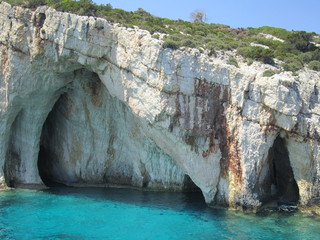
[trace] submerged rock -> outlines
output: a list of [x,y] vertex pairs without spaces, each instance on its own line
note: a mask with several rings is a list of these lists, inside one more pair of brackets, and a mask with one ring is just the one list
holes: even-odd
[[137,29],[124,28],[103,19],[58,12],[48,7],[41,7],[33,11],[0,2],[0,23],[3,29],[0,35],[0,123],[0,183],[12,186],[23,184],[118,184],[154,189],[189,190],[201,190],[208,204],[255,209],[271,199],[278,198],[285,203],[293,201],[302,205],[319,204],[320,186],[320,157],[319,136],[320,110],[319,97],[320,73],[305,69],[294,76],[289,72],[284,72],[268,77],[263,77],[263,72],[274,67],[255,62],[249,66],[238,56],[239,68],[227,64],[228,56],[235,53],[218,53],[216,57],[210,57],[196,49],[173,50],[162,48],[163,41],[152,38],[149,32]]

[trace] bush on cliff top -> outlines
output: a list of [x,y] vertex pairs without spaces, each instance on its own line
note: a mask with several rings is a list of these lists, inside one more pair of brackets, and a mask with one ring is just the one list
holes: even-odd
[[274,51],[270,50],[272,49],[265,48],[258,46],[246,46],[248,47],[243,47],[238,49],[238,53],[243,56],[248,58],[263,62],[263,63],[268,64],[274,64],[274,59],[273,61],[274,55]]
[[[256,60],[268,64],[274,64],[274,57],[283,62],[282,66],[285,70],[292,71],[296,71],[306,66],[314,70],[318,69],[316,61],[320,61],[320,48],[316,46],[320,41],[320,37],[315,33],[309,33],[302,31],[288,31],[284,29],[265,26],[266,27],[242,29],[244,28],[233,29],[226,25],[200,22],[192,22],[181,20],[172,20],[165,18],[156,17],[141,8],[136,11],[130,12],[120,9],[113,8],[110,4],[100,5],[95,4],[92,0],[7,0],[8,3],[25,7],[35,8],[41,5],[48,5],[60,11],[70,12],[76,14],[97,17],[102,17],[111,22],[119,23],[126,27],[130,27],[137,26],[142,29],[148,30],[150,33],[159,38],[159,33],[165,34],[164,43],[163,47],[168,48],[177,49],[180,47],[188,47],[209,49],[211,54],[218,50],[237,50],[238,53],[246,58]],[[255,43],[265,46],[251,46],[250,43]],[[279,39],[272,39],[273,36]]]

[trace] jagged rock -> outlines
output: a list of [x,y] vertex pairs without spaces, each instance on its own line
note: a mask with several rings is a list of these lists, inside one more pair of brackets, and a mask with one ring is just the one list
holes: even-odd
[[[263,72],[273,67],[256,62],[249,66],[238,56],[239,68],[227,64],[226,53],[218,53],[216,57],[210,57],[196,49],[163,49],[161,40],[155,39],[146,31],[121,27],[102,19],[58,12],[48,7],[41,7],[33,11],[0,2],[0,22],[2,29],[0,36],[0,122],[0,183],[12,186],[23,184],[49,184],[53,182],[68,184],[122,184],[157,189],[194,189],[192,181],[201,189],[207,203],[255,209],[274,195],[287,196],[278,185],[286,185],[285,181],[296,182],[299,202],[302,206],[319,203],[314,199],[319,199],[320,159],[319,135],[320,111],[319,97],[320,73],[305,69],[296,76],[284,71],[271,77],[263,77]],[[279,169],[275,156],[274,149],[279,149],[289,162],[284,169]],[[285,174],[288,170],[293,173],[282,179],[274,173]],[[281,139],[281,147],[275,148],[275,139]]]

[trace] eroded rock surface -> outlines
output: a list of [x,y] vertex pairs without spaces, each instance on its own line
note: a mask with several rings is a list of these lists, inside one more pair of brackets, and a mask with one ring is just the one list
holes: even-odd
[[[233,53],[220,53],[214,58],[196,49],[182,49],[174,51],[162,48],[162,42],[151,37],[147,31],[136,29],[127,29],[98,18],[77,16],[72,14],[58,12],[51,8],[41,7],[35,11],[11,6],[1,1],[0,6],[0,22],[2,29],[0,36],[0,122],[0,179],[2,184],[13,186],[21,184],[40,184],[54,182],[69,184],[122,184],[148,188],[180,190],[194,188],[192,181],[201,189],[207,203],[235,207],[256,208],[266,201],[286,194],[281,186],[288,181],[297,186],[298,201],[303,206],[319,203],[320,155],[319,138],[320,134],[319,73],[305,69],[296,76],[284,71],[271,77],[263,77],[263,72],[274,67],[256,63],[249,66],[238,56],[239,68],[226,64]],[[287,171],[293,173],[281,179],[278,175]],[[283,155],[274,152],[285,148]],[[282,146],[274,148],[280,140]],[[276,166],[285,166],[281,171]]]

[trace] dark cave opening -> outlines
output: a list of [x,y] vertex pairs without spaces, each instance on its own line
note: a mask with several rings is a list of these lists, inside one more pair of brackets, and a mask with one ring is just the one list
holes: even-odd
[[40,147],[38,161],[38,168],[40,177],[44,184],[49,187],[65,186],[65,185],[57,181],[52,173],[51,169],[54,167],[53,164],[53,160],[50,152],[47,148],[42,145]]
[[59,109],[60,102],[62,101],[66,94],[62,94],[48,115],[43,126],[40,141],[40,146],[37,165],[38,167],[39,175],[44,184],[49,187],[64,186],[57,178],[55,173],[57,169],[56,170],[57,164],[57,158],[52,150],[51,151],[50,141],[56,128],[57,119],[56,118],[56,114]]
[[17,132],[19,131],[20,125],[19,123],[21,120],[23,112],[21,110],[17,115],[11,127],[11,135],[10,137],[6,160],[4,164],[4,174],[6,183],[8,187],[16,187],[16,186],[19,182],[17,178],[16,177],[16,170],[20,164],[21,160],[19,152],[20,152],[19,148],[15,145],[15,140],[19,135]]
[[272,198],[276,200],[278,205],[297,205],[299,200],[299,189],[294,176],[292,168],[290,164],[289,153],[286,146],[285,140],[279,136],[275,140],[273,146],[270,150],[269,155],[270,184],[270,191]]
[[185,175],[183,186],[183,191],[186,192],[201,192],[201,190],[192,180],[188,175]]
[[193,181],[190,177],[189,175],[185,174],[184,179],[182,191],[185,197],[185,200],[187,203],[192,205],[195,204],[199,205],[200,204],[205,203],[205,199],[203,194],[201,190]]

